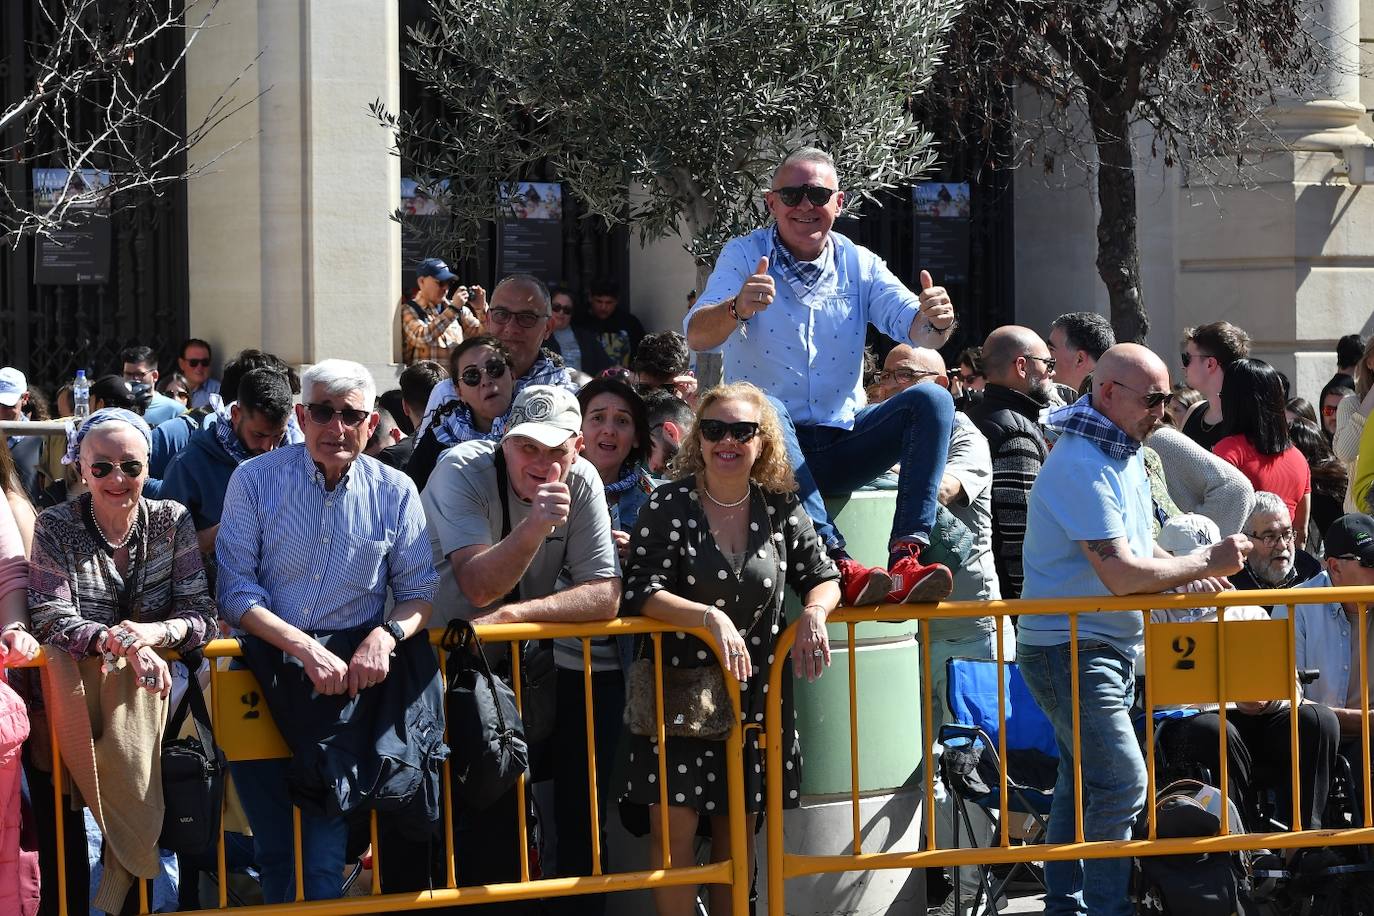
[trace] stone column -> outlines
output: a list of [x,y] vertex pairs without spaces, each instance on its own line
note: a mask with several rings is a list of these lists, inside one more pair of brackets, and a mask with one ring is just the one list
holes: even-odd
[[193,125],[235,79],[230,103],[252,102],[194,149],[192,161],[205,162],[224,155],[187,189],[192,333],[210,340],[222,358],[245,347],[263,347],[295,365],[331,357],[347,357],[370,366],[383,389],[395,378],[397,303],[401,285],[399,227],[387,217],[399,204],[399,161],[388,152],[389,136],[372,118],[366,106],[378,98],[395,110],[399,104],[399,50],[397,5],[366,0],[224,0],[215,11],[211,28],[197,37],[187,60],[188,120]]

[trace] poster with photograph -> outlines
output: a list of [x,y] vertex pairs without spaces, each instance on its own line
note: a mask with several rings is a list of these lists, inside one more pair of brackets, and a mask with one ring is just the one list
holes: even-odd
[[71,205],[67,212],[70,224],[36,239],[33,283],[41,285],[95,285],[107,282],[109,278],[111,231],[109,219],[111,184],[111,175],[108,171],[93,169],[77,170],[42,168],[32,170],[33,207],[41,212],[70,200]]
[[502,218],[498,226],[498,274],[504,276],[514,273],[530,273],[547,282],[556,282],[562,275],[563,232],[562,228],[563,202],[561,184],[548,182],[514,182],[503,185],[501,190]]
[[447,179],[435,185],[423,184],[415,178],[401,177],[401,213],[408,218],[413,218],[414,222],[403,221],[401,231],[401,249],[403,288],[414,285],[416,267],[424,259],[434,256],[442,256],[433,237],[442,231],[449,214],[441,196],[447,188]]
[[917,261],[921,268],[930,271],[941,285],[951,285],[966,282],[968,278],[969,262],[971,206],[969,183],[920,182],[913,189],[914,231]]

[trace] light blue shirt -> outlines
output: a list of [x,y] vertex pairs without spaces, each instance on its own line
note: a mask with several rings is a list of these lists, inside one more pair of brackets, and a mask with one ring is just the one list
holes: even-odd
[[221,384],[219,380],[209,377],[204,384],[190,395],[189,404],[190,409],[205,407],[217,410],[224,405],[220,394]]
[[783,402],[795,424],[852,428],[856,412],[867,403],[862,384],[863,353],[868,324],[899,342],[909,341],[910,325],[919,313],[919,297],[901,282],[878,256],[836,232],[828,234],[835,265],[834,276],[821,282],[803,303],[777,270],[771,226],[732,240],[726,244],[700,298],[684,319],[684,334],[697,310],[733,298],[763,256],[768,256],[777,294],[770,307],[749,319],[746,335],[737,330],[721,346],[725,381],[749,381]]
[[411,478],[367,456],[359,456],[333,491],[326,491],[323,478],[303,445],[288,445],[239,464],[229,481],[215,549],[219,564],[218,594],[221,616],[237,629],[244,613],[255,606],[264,608],[285,621],[305,631],[338,630],[382,622],[389,587],[396,603],[414,599],[432,601],[438,580],[419,497]]
[[[1088,439],[1066,431],[1056,443],[1030,490],[1026,534],[1023,549],[1023,598],[1099,596],[1111,594],[1083,552],[1079,542],[1125,538],[1135,556],[1153,557],[1152,502],[1141,452],[1126,460],[1112,459]],[[1139,611],[1080,614],[1078,628],[1079,638],[1103,640],[1132,658],[1143,637],[1143,617]],[[1018,643],[1030,646],[1060,645],[1069,641],[1068,615],[1023,615],[1018,622]]]
[[[1294,621],[1296,644],[1296,664],[1299,669],[1319,669],[1320,678],[1303,686],[1304,697],[1334,708],[1353,708],[1349,701],[1351,678],[1359,678],[1358,663],[1352,670],[1352,661],[1357,655],[1351,644],[1358,641],[1358,636],[1340,601],[1327,603],[1297,605]],[[1324,571],[1296,588],[1320,588],[1333,586],[1328,572]],[[1275,605],[1272,615],[1275,619],[1288,619],[1288,605]],[[1374,637],[1367,644],[1371,653],[1370,670],[1374,673]]]
[[143,415],[146,423],[153,428],[186,412],[187,408],[178,401],[154,390],[150,403]]

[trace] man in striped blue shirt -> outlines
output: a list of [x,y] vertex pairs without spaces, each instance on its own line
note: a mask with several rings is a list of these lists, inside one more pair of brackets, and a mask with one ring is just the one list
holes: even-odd
[[[284,447],[242,463],[230,478],[215,548],[220,562],[218,597],[222,617],[237,630],[256,636],[299,661],[319,695],[356,694],[386,679],[391,657],[399,642],[427,626],[437,581],[418,492],[408,477],[361,453],[379,418],[373,410],[376,385],[364,366],[345,360],[324,360],[302,374],[302,404],[295,409],[306,443]],[[291,801],[287,786],[287,760],[234,763],[235,782],[254,833],[255,851],[267,903],[294,899]],[[339,897],[347,829],[344,819],[302,814],[302,847],[306,900]],[[330,652],[311,634],[370,626],[374,627],[347,662]],[[395,606],[385,615],[388,589]]]

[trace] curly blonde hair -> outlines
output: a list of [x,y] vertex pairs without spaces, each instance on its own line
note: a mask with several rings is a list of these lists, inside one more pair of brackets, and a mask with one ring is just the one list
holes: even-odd
[[701,396],[691,429],[683,441],[679,452],[671,465],[672,479],[680,479],[703,472],[704,464],[699,429],[701,418],[711,406],[722,401],[742,401],[753,404],[758,410],[761,451],[750,472],[751,480],[765,490],[776,493],[796,492],[798,486],[786,452],[780,422],[776,411],[759,387],[747,382],[738,382],[713,388]]

